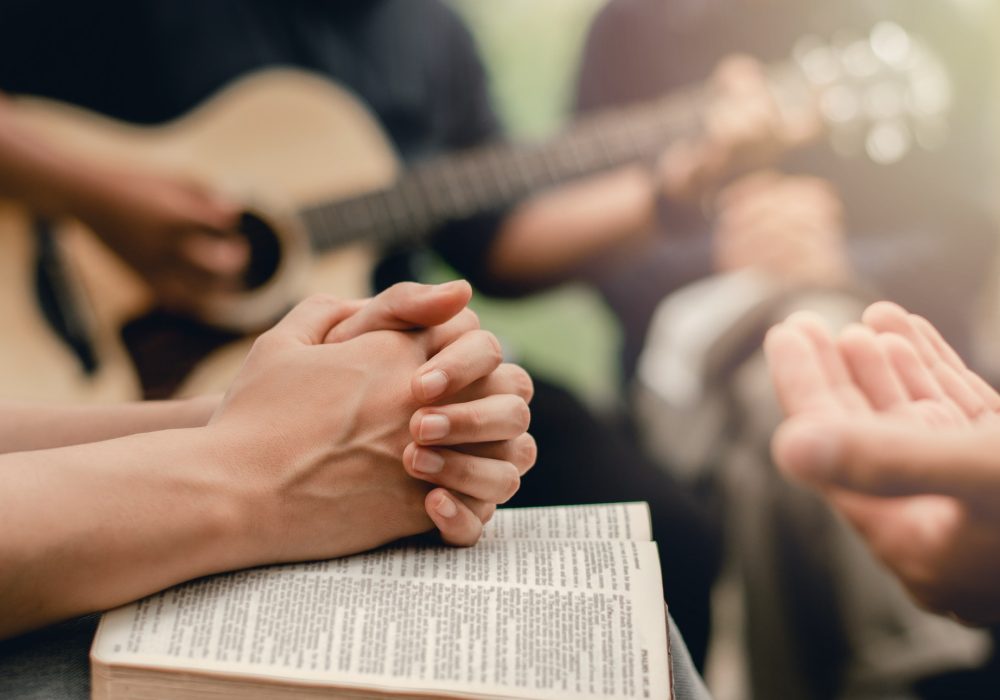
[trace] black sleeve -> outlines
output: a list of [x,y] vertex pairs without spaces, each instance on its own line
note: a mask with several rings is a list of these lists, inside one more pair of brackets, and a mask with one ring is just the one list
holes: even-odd
[[[441,21],[444,30],[441,36],[443,43],[436,68],[440,89],[436,98],[443,113],[444,132],[442,142],[448,149],[457,150],[471,147],[500,138],[502,131],[490,97],[488,79],[472,36],[459,18],[449,11],[443,11]],[[466,219],[449,222],[433,234],[433,248],[449,264],[481,291],[488,294],[507,295],[513,292],[488,274],[488,262],[493,243],[510,208],[503,208]]]

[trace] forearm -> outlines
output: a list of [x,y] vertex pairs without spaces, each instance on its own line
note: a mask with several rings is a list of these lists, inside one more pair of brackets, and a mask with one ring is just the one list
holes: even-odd
[[52,216],[72,215],[79,216],[82,211],[103,206],[114,199],[117,175],[93,162],[89,162],[53,148],[20,119],[16,106],[0,95],[0,196],[16,200],[32,210]]
[[525,202],[511,213],[502,225],[491,252],[489,270],[492,277],[505,285],[527,287],[562,281],[570,277],[586,262],[648,233],[654,225],[657,199],[655,181],[646,168],[634,166],[604,174],[541,194]]
[[72,616],[120,605],[174,584],[206,574],[254,564],[241,529],[246,494],[240,494],[227,474],[222,451],[206,428],[144,434],[82,446],[0,456],[0,638]]
[[105,405],[69,406],[55,406],[43,404],[25,404],[0,401],[0,413],[3,417],[0,427],[0,454],[4,453],[46,449],[102,441],[134,434],[169,429],[205,426],[221,399],[217,394],[193,399]]

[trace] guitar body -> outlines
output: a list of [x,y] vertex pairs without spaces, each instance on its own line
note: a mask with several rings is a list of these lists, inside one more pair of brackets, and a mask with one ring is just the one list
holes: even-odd
[[[31,98],[17,100],[24,125],[57,147],[105,162],[181,175],[270,212],[295,211],[305,205],[331,197],[345,198],[391,185],[400,169],[393,149],[369,111],[348,92],[318,76],[292,70],[270,70],[240,80],[176,122],[151,128],[131,126],[65,105]],[[67,269],[67,283],[98,360],[97,370],[89,375],[43,315],[38,302],[35,277],[37,249],[33,215],[10,203],[0,201],[0,314],[6,337],[0,344],[0,397],[84,402],[140,399],[141,387],[120,337],[124,323],[151,310],[155,301],[142,281],[81,224],[70,221],[57,223],[54,239]],[[283,284],[296,287],[288,300],[316,290],[348,297],[367,296],[374,253],[358,245],[316,258],[309,255],[303,240],[298,257],[306,265]],[[188,395],[225,389],[253,339],[247,338],[211,353],[188,378],[178,394]]]
[[[467,151],[405,174],[373,116],[352,96],[323,78],[291,69],[256,73],[231,86],[182,119],[154,129],[129,126],[62,105],[33,99],[19,99],[24,126],[58,147],[105,163],[174,174],[230,194],[248,207],[242,226],[254,251],[249,288],[242,293],[206,298],[196,314],[216,340],[242,338],[217,350],[215,341],[196,353],[168,340],[151,349],[136,341],[132,319],[144,318],[147,331],[164,327],[145,314],[155,307],[149,290],[93,234],[74,222],[61,223],[53,235],[36,236],[34,218],[9,203],[0,202],[0,316],[9,339],[0,344],[0,397],[87,401],[136,399],[156,385],[155,395],[186,395],[225,389],[246,353],[250,338],[221,330],[260,330],[306,292],[324,291],[347,297],[366,295],[373,256],[361,247],[337,248],[335,255],[311,255],[308,240],[323,249],[359,240],[401,241],[400,235],[424,234],[438,224],[512,203],[534,191],[610,167],[647,159],[677,139],[699,133],[707,93],[699,87],[583,121],[564,135],[532,149],[495,145]],[[771,84],[784,112],[804,110],[826,130],[840,153],[876,142],[895,146],[870,154],[880,163],[902,159],[912,144],[939,139],[950,107],[948,75],[921,43],[898,26],[882,22],[873,30],[871,47],[883,43],[907,47],[907,60],[885,61],[872,53],[867,59],[876,70],[831,81],[811,74],[810,67],[853,49],[811,43],[801,67],[777,65]],[[70,316],[86,320],[88,343],[97,366],[86,372],[77,341],[72,352],[42,314],[34,271],[39,251],[70,263],[66,296],[81,309]],[[863,109],[855,117],[822,119],[825,95],[850,96],[859,105],[890,86],[902,96],[895,111],[876,114],[870,124]],[[151,369],[180,367],[168,381],[151,381]],[[131,354],[122,344],[123,328],[130,339]],[[134,370],[133,356],[142,369],[142,383]]]

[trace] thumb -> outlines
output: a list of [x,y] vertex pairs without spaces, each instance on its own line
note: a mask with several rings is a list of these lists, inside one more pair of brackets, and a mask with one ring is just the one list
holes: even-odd
[[330,331],[325,342],[340,342],[349,340],[367,332],[382,330],[407,330],[437,326],[449,320],[461,312],[469,303],[472,293],[471,287],[464,279],[439,285],[428,285],[413,283],[396,284],[372,299],[357,313],[343,321]]
[[235,233],[217,232],[206,230],[197,230],[184,238],[181,242],[182,252],[189,262],[205,272],[222,277],[235,277],[242,273],[250,261],[250,243],[243,237]]
[[994,502],[1000,491],[1000,429],[983,427],[938,429],[904,424],[868,416],[853,419],[819,420],[814,417],[793,418],[780,426],[773,439],[772,449],[776,463],[788,475],[822,490],[837,488],[877,497],[894,497],[936,494],[952,496],[964,500],[985,500]]
[[316,294],[307,298],[298,304],[290,311],[268,332],[263,335],[299,344],[314,345],[322,344],[330,331],[345,319],[358,312],[364,302],[360,300],[341,300],[331,295]]

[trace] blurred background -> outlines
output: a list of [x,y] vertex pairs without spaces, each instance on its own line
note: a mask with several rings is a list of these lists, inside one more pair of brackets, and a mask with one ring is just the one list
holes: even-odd
[[[473,32],[487,69],[495,106],[508,133],[515,139],[538,140],[556,134],[571,119],[585,41],[592,22],[606,0],[548,0],[544,4],[527,0],[508,0],[501,4],[482,0],[448,0]],[[475,306],[489,324],[510,341],[530,364],[565,382],[595,407],[604,408],[615,401],[622,376],[617,358],[621,342],[619,328],[590,285],[571,284],[524,300],[505,302],[478,296]],[[978,343],[983,364],[990,364],[994,355],[1000,358],[1000,336],[992,320],[1000,317],[1000,290],[990,289],[975,303],[982,304]],[[1000,30],[1000,12],[990,0],[948,0],[992,28],[992,37]],[[981,66],[977,74],[987,80],[998,80],[994,66]],[[438,275],[451,276],[443,268]]]
[[[491,90],[504,127],[514,138],[541,139],[556,134],[571,116],[579,65],[588,28],[604,0],[552,0],[542,3],[525,0],[512,0],[501,5],[481,0],[452,0],[451,4],[460,13],[476,37],[490,80]],[[567,384],[595,406],[605,406],[614,401],[620,376],[616,359],[619,342],[618,328],[595,293],[584,285],[567,284],[564,288],[521,301],[507,302],[477,298],[475,307],[490,327],[509,340],[526,361]]]
[[[14,261],[16,327],[0,364],[0,394],[17,398],[98,401],[162,398],[225,389],[261,325],[205,316],[207,298],[274,271],[281,245],[260,245],[250,266],[245,243],[206,192],[259,190],[303,207],[301,218],[318,242],[376,241],[378,262],[349,257],[316,278],[323,291],[360,295],[405,279],[441,280],[464,274],[479,288],[473,306],[537,383],[531,419],[540,459],[511,504],[529,506],[640,500],[649,502],[668,605],[719,700],[997,698],[1000,676],[995,630],[975,630],[920,610],[826,505],[781,477],[770,459],[769,442],[782,416],[759,348],[767,329],[796,309],[813,309],[833,330],[853,321],[873,299],[890,298],[931,319],[979,372],[1000,384],[1000,194],[998,8],[993,0],[219,0],[210,3],[12,0],[0,4],[0,90],[13,95],[14,117],[79,157],[54,229],[46,188],[28,187],[2,259]],[[175,120],[208,102],[229,120],[205,135],[191,119],[141,142],[131,130],[20,95],[43,96],[147,127]],[[242,77],[267,116],[226,113],[213,96]],[[319,73],[255,81],[255,72],[277,66]],[[270,244],[268,217],[242,220]],[[184,244],[192,239],[216,254],[196,260]],[[294,300],[277,295],[268,323]]]

